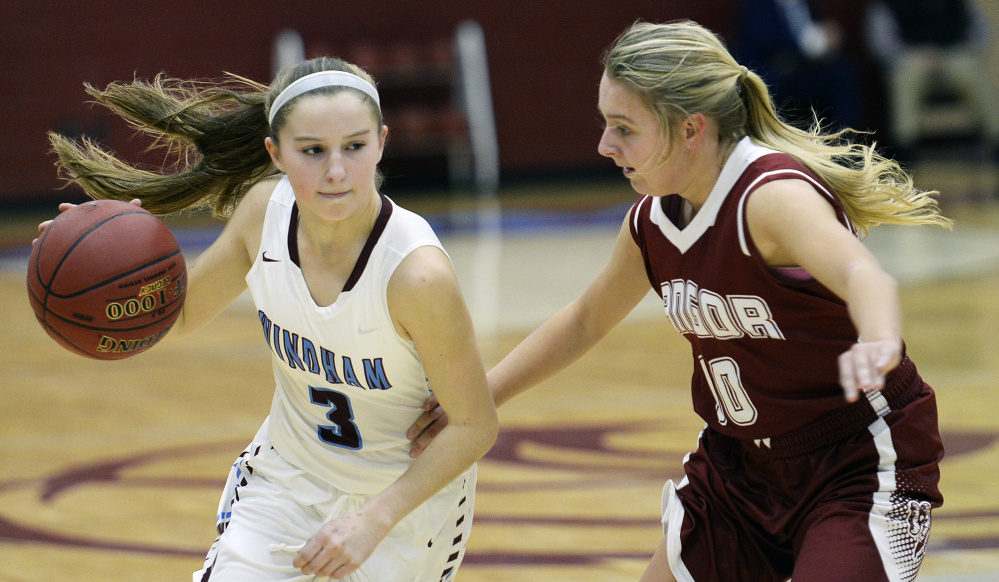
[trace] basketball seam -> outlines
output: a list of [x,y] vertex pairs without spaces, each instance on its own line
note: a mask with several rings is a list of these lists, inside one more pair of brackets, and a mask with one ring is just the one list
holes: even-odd
[[120,273],[113,277],[95,284],[87,288],[83,289],[67,294],[61,294],[53,292],[50,287],[46,289],[48,295],[61,299],[72,298],[86,293],[131,275],[154,264],[182,253],[182,251],[178,250],[151,260],[126,272]]
[[[146,261],[142,264],[123,272],[115,273],[107,279],[69,293],[57,293],[52,290],[58,283],[63,267],[73,261],[72,256],[90,236],[116,219],[137,215],[157,220],[155,216],[142,209],[122,211],[102,218],[82,231],[47,229],[40,238],[34,251],[34,264],[29,271],[28,291],[38,320],[47,331],[69,350],[83,356],[99,359],[121,359],[100,357],[55,325],[68,324],[77,330],[112,335],[134,332],[141,332],[167,323],[166,327],[159,328],[159,336],[164,335],[171,329],[183,307],[183,297],[161,306],[152,312],[120,319],[110,323],[125,324],[129,327],[108,327],[102,322],[89,325],[79,320],[52,310],[48,306],[50,298],[58,300],[71,300],[105,287],[113,294],[115,282],[139,275],[153,277],[152,273],[175,273],[177,264],[161,265],[180,255],[179,262],[184,263],[182,251],[178,247]],[[47,277],[42,278],[44,269],[41,259],[46,252],[60,254]],[[186,276],[186,268],[182,268],[173,276],[183,289]],[[48,250],[53,243],[47,240],[56,233],[61,240],[56,249]],[[117,235],[110,240],[112,246],[133,237]],[[70,284],[80,276],[75,271],[70,273]],[[147,319],[154,313],[158,314],[152,322]],[[72,242],[67,246],[64,241],[72,237]],[[156,245],[149,245],[155,250]]]

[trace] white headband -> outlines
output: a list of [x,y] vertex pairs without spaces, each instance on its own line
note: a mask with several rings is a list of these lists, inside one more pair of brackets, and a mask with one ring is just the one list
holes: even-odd
[[377,91],[373,85],[362,78],[351,73],[340,71],[322,71],[307,75],[293,82],[281,92],[271,105],[269,116],[269,124],[273,124],[274,119],[278,111],[291,100],[309,91],[323,87],[332,86],[343,86],[352,88],[362,91],[373,99],[380,109],[380,101]]

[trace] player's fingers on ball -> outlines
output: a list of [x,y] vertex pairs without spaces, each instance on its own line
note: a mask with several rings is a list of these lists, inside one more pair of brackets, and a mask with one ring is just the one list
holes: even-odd
[[[60,203],[58,206],[58,210],[62,213],[67,211],[76,206],[76,204],[68,203]],[[50,226],[53,221],[52,219],[41,222],[38,227],[39,232],[44,232],[44,230]]]
[[140,199],[135,198],[130,201],[130,204],[136,205],[141,207],[142,203]]

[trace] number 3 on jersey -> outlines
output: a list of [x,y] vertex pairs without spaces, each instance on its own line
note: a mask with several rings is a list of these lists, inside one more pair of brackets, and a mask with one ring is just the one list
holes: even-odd
[[333,390],[310,387],[311,402],[320,406],[332,408],[325,416],[333,425],[318,425],[318,437],[324,442],[332,445],[355,450],[362,448],[362,440],[357,426],[353,421],[353,414],[349,399],[345,394]]

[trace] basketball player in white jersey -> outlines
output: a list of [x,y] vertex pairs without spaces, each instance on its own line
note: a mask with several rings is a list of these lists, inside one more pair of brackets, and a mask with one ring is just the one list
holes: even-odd
[[[164,214],[207,202],[221,214],[231,214],[221,235],[191,266],[184,312],[168,336],[183,337],[208,324],[248,287],[256,306],[262,337],[271,352],[276,388],[270,415],[231,470],[217,516],[218,537],[194,582],[305,581],[330,578],[360,582],[438,582],[452,579],[465,553],[474,502],[475,463],[496,441],[497,422],[470,318],[448,257],[427,222],[380,194],[377,168],[387,136],[373,80],[360,68],[336,59],[318,58],[287,69],[269,89],[241,79],[241,92],[225,87],[193,86],[162,79],[91,89],[98,101],[113,108],[156,135],[197,144],[198,163],[177,174],[143,174],[96,150],[52,135],[62,169],[92,197],[136,200],[153,213]],[[406,431],[419,415],[432,387],[452,423],[418,459],[412,459]]]

